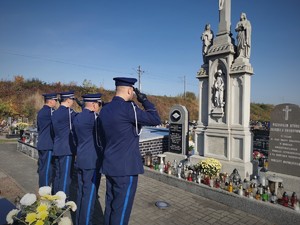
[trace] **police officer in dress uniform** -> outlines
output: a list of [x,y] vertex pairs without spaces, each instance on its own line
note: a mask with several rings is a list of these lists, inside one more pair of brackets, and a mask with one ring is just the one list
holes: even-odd
[[57,103],[57,93],[51,93],[49,94],[43,94],[44,98],[44,105],[39,111],[37,115],[37,122],[38,140],[37,144],[38,156],[38,167],[39,183],[39,187],[48,186],[52,185],[52,169],[53,171],[52,162],[53,145],[54,139],[54,135],[52,126],[51,117],[55,109],[54,108]]
[[77,202],[76,223],[78,225],[92,225],[92,218],[95,202],[97,198],[101,174],[99,173],[100,163],[102,160],[102,149],[97,130],[96,122],[101,104],[101,93],[95,94],[87,94],[82,96],[85,107],[82,112],[77,115],[74,120],[74,125],[77,142],[77,152],[76,163],[78,171],[78,179]]
[[59,181],[58,182],[57,190],[54,190],[54,194],[58,191],[63,191],[69,198],[69,191],[71,180],[72,172],[76,150],[75,141],[73,133],[73,122],[74,118],[77,114],[71,107],[75,100],[74,92],[72,91],[60,93],[60,100],[61,104],[59,108],[55,111],[51,117],[53,126],[54,134],[55,135],[54,140],[53,155],[56,156],[55,164],[56,171],[55,176],[56,174],[55,180]]
[[[144,173],[142,158],[139,149],[139,137],[141,126],[155,126],[161,123],[160,117],[153,104],[147,99],[146,95],[133,88],[134,83],[138,80],[134,78],[115,77],[116,93],[111,102],[106,104],[101,110],[99,117],[99,121],[101,140],[104,150],[103,163],[101,167],[100,172],[106,175],[106,201],[104,221],[105,219],[105,225],[127,225],[128,223],[133,203],[138,181],[138,174]],[[136,93],[138,101],[142,104],[145,110],[140,109],[133,101],[134,92]]]

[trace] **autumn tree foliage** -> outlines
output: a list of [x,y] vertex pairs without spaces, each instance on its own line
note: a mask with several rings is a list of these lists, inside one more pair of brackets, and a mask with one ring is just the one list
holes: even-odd
[[[75,91],[75,96],[80,99],[83,94],[99,92],[103,94],[102,98],[104,102],[110,102],[114,95],[114,90],[107,90],[102,87],[98,87],[88,80],[83,81],[82,85],[77,85],[76,82],[71,82],[67,84],[64,84],[60,82],[50,83],[52,84],[46,83],[36,78],[30,79],[26,79],[21,75],[16,75],[13,80],[0,80],[0,120],[6,119],[8,117],[27,117],[31,123],[35,121],[38,110],[43,106],[44,102],[42,95],[44,93],[51,93],[55,92],[57,93],[71,90]],[[149,100],[154,103],[161,117],[162,122],[169,119],[169,115],[171,107],[178,104],[186,107],[189,113],[189,121],[198,120],[198,100],[194,93],[190,92],[185,92],[187,93],[173,97],[148,95]],[[256,104],[251,104],[251,111],[255,112],[251,115],[251,119],[260,120],[269,120],[270,112],[273,106],[272,105]],[[77,111],[81,111],[81,109],[76,103],[73,108]]]

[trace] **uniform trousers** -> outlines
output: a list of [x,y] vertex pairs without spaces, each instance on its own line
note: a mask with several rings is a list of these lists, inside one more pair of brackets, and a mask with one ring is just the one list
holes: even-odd
[[106,203],[104,219],[105,225],[126,225],[128,224],[132,208],[136,191],[138,180],[138,174],[133,176],[106,176]]
[[98,198],[98,191],[100,183],[101,174],[99,172],[99,168],[95,169],[79,169],[78,167],[78,175],[77,173],[78,181],[77,199],[76,224],[79,225],[92,225],[92,219],[94,210],[95,202]]
[[39,156],[38,161],[38,167],[39,183],[39,187],[48,186],[50,186],[52,183],[52,162],[51,164],[52,156],[52,150],[39,150],[38,153]]
[[57,156],[57,158],[55,161],[55,170],[56,168],[55,175],[55,180],[59,181],[58,182],[58,185],[55,184],[55,189],[57,188],[58,190],[54,190],[55,194],[58,191],[63,191],[66,195],[68,199],[70,196],[70,187],[72,174],[73,170],[74,158],[72,155],[67,155],[65,156]]
[[53,195],[57,193],[59,190],[59,168],[58,157],[56,156],[52,156],[53,173],[52,178],[53,176],[52,193]]

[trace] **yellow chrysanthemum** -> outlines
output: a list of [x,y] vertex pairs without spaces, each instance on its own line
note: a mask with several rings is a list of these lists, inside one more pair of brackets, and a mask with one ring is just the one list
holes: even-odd
[[27,223],[31,224],[36,221],[37,217],[37,214],[35,213],[28,213],[26,217],[25,222],[29,222]]
[[49,213],[48,211],[42,211],[37,214],[37,218],[44,221],[47,217],[48,217]]
[[39,205],[36,210],[38,213],[43,211],[47,211],[48,210],[48,206],[47,205],[42,203],[42,204]]
[[44,225],[44,221],[40,220],[39,220],[34,224],[37,225]]
[[40,197],[42,198],[40,199],[45,200],[50,200],[51,201],[59,199],[59,196],[53,195],[45,195]]
[[219,160],[211,158],[207,158],[207,159],[201,161],[200,163],[200,167],[202,171],[205,175],[214,176],[215,176],[220,172],[221,168],[221,164]]

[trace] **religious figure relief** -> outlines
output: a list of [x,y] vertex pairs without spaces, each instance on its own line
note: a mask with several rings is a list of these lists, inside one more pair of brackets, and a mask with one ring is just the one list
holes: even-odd
[[216,108],[223,108],[224,104],[225,104],[224,97],[224,81],[222,77],[222,70],[218,70],[216,74],[216,78],[213,85],[213,103]]
[[248,59],[250,58],[251,42],[251,26],[250,21],[248,21],[245,13],[241,13],[240,20],[237,24],[235,30],[235,31],[239,32],[237,34],[237,53],[238,57],[246,58]]
[[212,41],[214,37],[214,35],[212,31],[211,30],[210,24],[206,24],[205,27],[205,29],[203,33],[202,34],[201,39],[203,42],[203,50],[202,48],[203,59],[204,63],[207,63],[206,57],[207,51],[208,53],[208,48],[212,45]]

